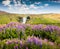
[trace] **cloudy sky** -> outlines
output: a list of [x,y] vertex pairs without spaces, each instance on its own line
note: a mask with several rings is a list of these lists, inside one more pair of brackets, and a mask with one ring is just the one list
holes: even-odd
[[48,13],[59,13],[60,15],[60,0],[0,0],[0,11],[5,11],[11,13],[25,14],[35,14]]

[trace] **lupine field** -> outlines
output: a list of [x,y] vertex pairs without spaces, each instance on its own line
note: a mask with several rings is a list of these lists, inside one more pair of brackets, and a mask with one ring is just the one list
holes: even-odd
[[0,49],[60,49],[60,0],[0,0]]
[[60,49],[60,26],[52,25],[39,24],[35,25],[37,24],[34,25],[30,24],[22,24],[18,22],[10,22],[10,23],[2,25],[0,25],[0,49]]

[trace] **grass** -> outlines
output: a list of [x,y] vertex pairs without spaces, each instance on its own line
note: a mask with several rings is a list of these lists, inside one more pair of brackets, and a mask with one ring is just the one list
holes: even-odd
[[[42,24],[40,23],[47,24],[52,24],[60,25],[60,18],[60,14],[40,14],[36,15],[32,14],[33,15],[25,14],[26,15],[22,14],[18,15],[20,14],[11,14],[5,13],[7,14],[0,14],[0,24],[6,24],[10,22],[18,22],[18,17],[22,17],[30,15],[28,16],[30,16],[30,20],[28,21],[27,22],[27,23],[32,24]],[[58,24],[58,23],[59,23],[59,24]]]
[[[58,18],[53,17],[56,15],[53,16],[52,14],[51,16],[47,15],[38,15],[33,18],[31,18],[31,20],[27,23],[36,24],[41,24],[39,23],[46,24],[57,24],[57,26],[59,22],[60,24],[60,20],[58,20]],[[57,17],[58,17],[58,16],[57,15]],[[52,18],[51,19],[51,17],[52,17]]]
[[12,21],[15,22],[17,22],[16,17],[16,15],[6,14],[2,15],[0,15],[0,24],[6,24]]

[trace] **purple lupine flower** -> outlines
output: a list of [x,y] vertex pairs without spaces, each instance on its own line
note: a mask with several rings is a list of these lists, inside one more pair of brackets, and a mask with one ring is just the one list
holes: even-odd
[[23,45],[23,42],[21,40],[20,42],[20,47],[24,46]]
[[14,46],[14,49],[18,49],[18,46]]
[[39,44],[42,49],[42,42],[39,43]]
[[28,47],[25,48],[28,49]]
[[14,22],[11,22],[5,26],[9,27],[13,27],[18,24]]
[[48,42],[48,40],[46,39],[44,39],[44,42]]
[[39,25],[35,25],[31,28],[34,30],[42,30],[43,29],[43,25],[41,24]]
[[54,30],[53,26],[48,25],[43,29],[46,31],[53,32]]
[[54,30],[56,31],[60,31],[60,27],[56,26],[54,26]]
[[4,31],[3,30],[3,28],[0,28],[0,32]]
[[34,36],[33,41],[37,46],[38,42],[39,39],[35,37]]
[[37,29],[41,29],[39,30],[43,29],[43,24],[39,24],[37,27],[39,28]]
[[20,25],[17,25],[16,28],[20,30],[20,29],[24,29],[24,27]]
[[60,28],[59,28],[56,30],[60,32]]
[[30,38],[28,38],[27,41],[28,43],[32,43],[34,41]]
[[6,26],[3,26],[3,30],[5,34],[6,32]]
[[[37,45],[41,45],[39,46],[42,47],[42,42],[39,38],[35,37],[29,37],[27,40],[30,44],[33,43]],[[31,40],[32,40],[32,41],[31,42]]]
[[18,44],[18,41],[13,41],[17,44]]
[[9,28],[10,26],[10,24],[7,24],[6,27]]
[[26,25],[26,24],[19,24],[24,28],[28,27]]
[[11,44],[13,42],[11,41],[7,41],[6,44]]
[[53,42],[49,42],[50,45],[54,45],[54,43]]

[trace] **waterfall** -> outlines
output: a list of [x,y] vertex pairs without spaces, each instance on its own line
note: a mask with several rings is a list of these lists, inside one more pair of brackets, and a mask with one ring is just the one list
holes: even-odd
[[26,17],[23,17],[23,22],[21,23],[25,24],[27,19]]

